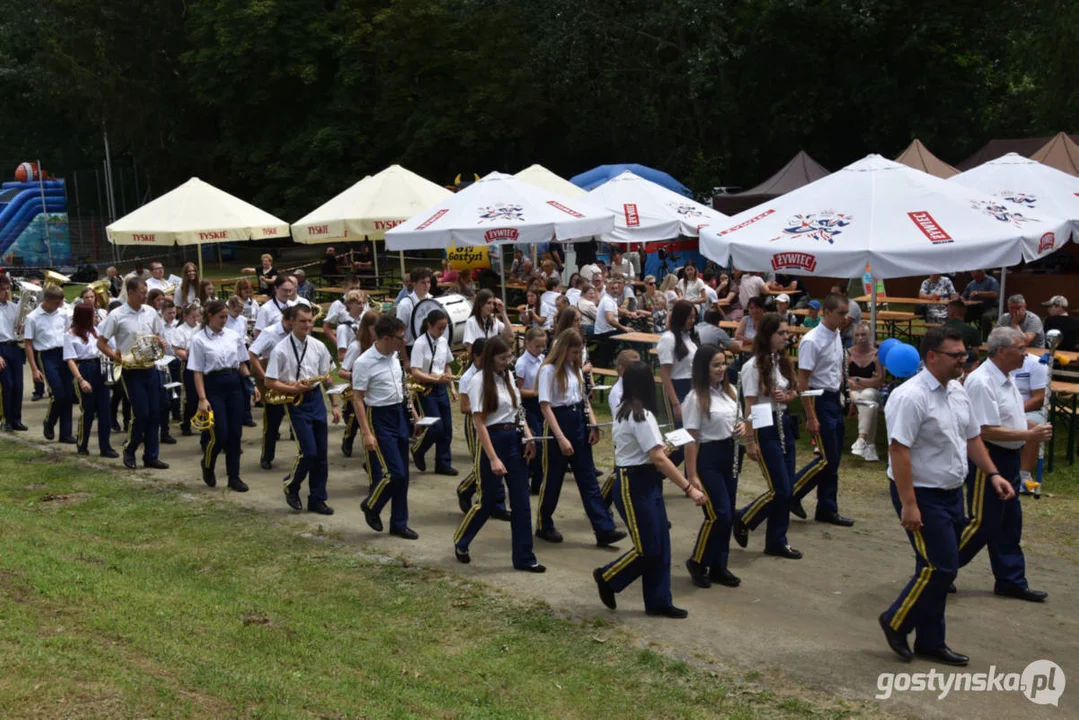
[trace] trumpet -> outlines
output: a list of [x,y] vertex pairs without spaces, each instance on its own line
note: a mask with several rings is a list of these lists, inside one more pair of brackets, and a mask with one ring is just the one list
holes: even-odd
[[[295,394],[291,394],[268,388],[263,395],[262,400],[264,404],[277,405],[290,405],[297,406],[301,404],[305,396],[305,393]],[[298,384],[315,385],[320,385],[331,380],[331,374],[327,374],[316,377],[297,380]]]

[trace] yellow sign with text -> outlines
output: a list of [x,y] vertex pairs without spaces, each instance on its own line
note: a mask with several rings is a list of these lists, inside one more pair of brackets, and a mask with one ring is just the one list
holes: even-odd
[[446,250],[447,258],[452,269],[459,271],[481,269],[491,268],[491,263],[487,248],[480,246],[469,246],[461,248],[452,246]]

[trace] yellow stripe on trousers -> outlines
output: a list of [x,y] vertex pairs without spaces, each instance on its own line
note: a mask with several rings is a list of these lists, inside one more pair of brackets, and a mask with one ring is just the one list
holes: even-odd
[[[543,441],[542,467],[543,479],[541,483],[537,505],[536,526],[537,530],[542,528],[542,507],[547,487],[547,483],[549,464],[549,446],[558,442]],[[543,436],[550,436],[551,432],[549,426],[545,421],[543,427]]]
[[45,371],[41,351],[35,352],[37,365],[43,377],[43,383],[47,392],[49,400],[46,412],[46,425],[48,422],[48,418],[52,416],[52,411],[55,401],[53,390],[49,381],[48,375]]
[[129,423],[129,427],[128,436],[124,444],[125,453],[132,441],[134,426],[135,426],[134,407],[126,383],[126,373],[121,372],[121,383],[124,393],[128,400],[131,411],[132,417]]
[[479,481],[478,472],[474,469],[478,449],[475,434],[474,422],[471,414],[464,415],[464,429],[468,451],[473,460],[473,467],[457,487],[456,491],[458,495],[463,495],[474,485]]
[[703,506],[705,518],[699,531],[693,554],[693,560],[699,564],[702,560],[717,518],[711,498],[706,485],[702,483],[702,488],[707,499]]
[[911,608],[915,604],[929,582],[935,569],[928,559],[923,537],[920,530],[912,532],[917,553],[925,560],[926,565],[920,572],[917,580],[910,592],[890,622],[892,629],[898,631],[902,625]]
[[[376,442],[376,449],[373,451],[379,464],[382,476],[379,482],[372,491],[368,503],[368,508],[373,507],[377,502],[380,495],[384,492],[390,481],[390,475],[383,455],[380,448]],[[367,468],[369,479],[369,484],[373,482],[373,470],[369,453],[368,457]],[[368,406],[367,413],[368,423],[373,432],[373,410]],[[406,463],[408,459],[403,459]]]
[[[294,433],[294,439],[296,446],[297,456],[291,471],[289,474],[283,481],[286,486],[290,485],[295,477],[298,467],[304,456],[303,455],[302,446],[299,440],[298,434]],[[286,414],[289,418],[290,427],[292,426],[291,413],[291,404],[286,410]]]
[[474,501],[459,525],[454,537],[454,544],[459,543],[466,529],[472,521],[482,504],[483,500],[483,486],[480,466],[481,462],[480,452],[474,453],[473,464],[473,471],[475,475],[477,488]]
[[203,467],[208,470],[212,470],[213,466],[212,457],[213,449],[216,443],[216,426],[219,421],[215,414],[215,422],[208,427],[209,439],[204,454],[203,463]]
[[743,522],[749,523],[766,503],[770,502],[775,496],[774,485],[766,463],[763,450],[760,444],[758,431],[754,429],[754,441],[758,450],[758,456],[757,461],[767,485],[768,490],[756,498],[745,511],[742,516]]
[[963,549],[979,530],[982,524],[984,513],[984,495],[987,476],[980,468],[975,471],[975,478],[970,505],[971,518],[961,534],[959,548]]
[[634,547],[620,558],[613,566],[603,573],[603,579],[608,582],[629,565],[643,555],[643,548],[640,538],[639,530],[632,504],[628,476],[624,469],[619,470],[620,491],[622,496],[627,525]]

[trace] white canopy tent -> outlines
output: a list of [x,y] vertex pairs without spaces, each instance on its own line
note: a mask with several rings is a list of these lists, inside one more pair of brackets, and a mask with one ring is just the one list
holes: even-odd
[[578,198],[587,195],[586,191],[538,164],[534,164],[514,174],[514,177],[533,185],[569,198]]
[[727,217],[713,209],[643,178],[628,170],[590,191],[587,196],[587,201],[614,214],[615,228],[601,236],[603,241],[623,243],[641,243],[668,240],[681,236],[697,237],[702,227],[725,221]]
[[117,220],[106,228],[108,240],[117,245],[158,246],[162,247],[199,245],[199,275],[203,275],[201,248],[202,244],[255,240],[289,236],[289,227],[286,222],[195,177],[185,183]]

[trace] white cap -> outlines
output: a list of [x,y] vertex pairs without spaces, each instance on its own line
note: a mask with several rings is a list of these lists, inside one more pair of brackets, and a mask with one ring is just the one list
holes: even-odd
[[1061,295],[1057,295],[1052,297],[1042,305],[1047,306],[1059,306],[1064,308],[1068,308],[1068,302],[1067,298]]
[[776,297],[776,302],[783,302],[790,303],[790,298],[788,294],[783,293]]

